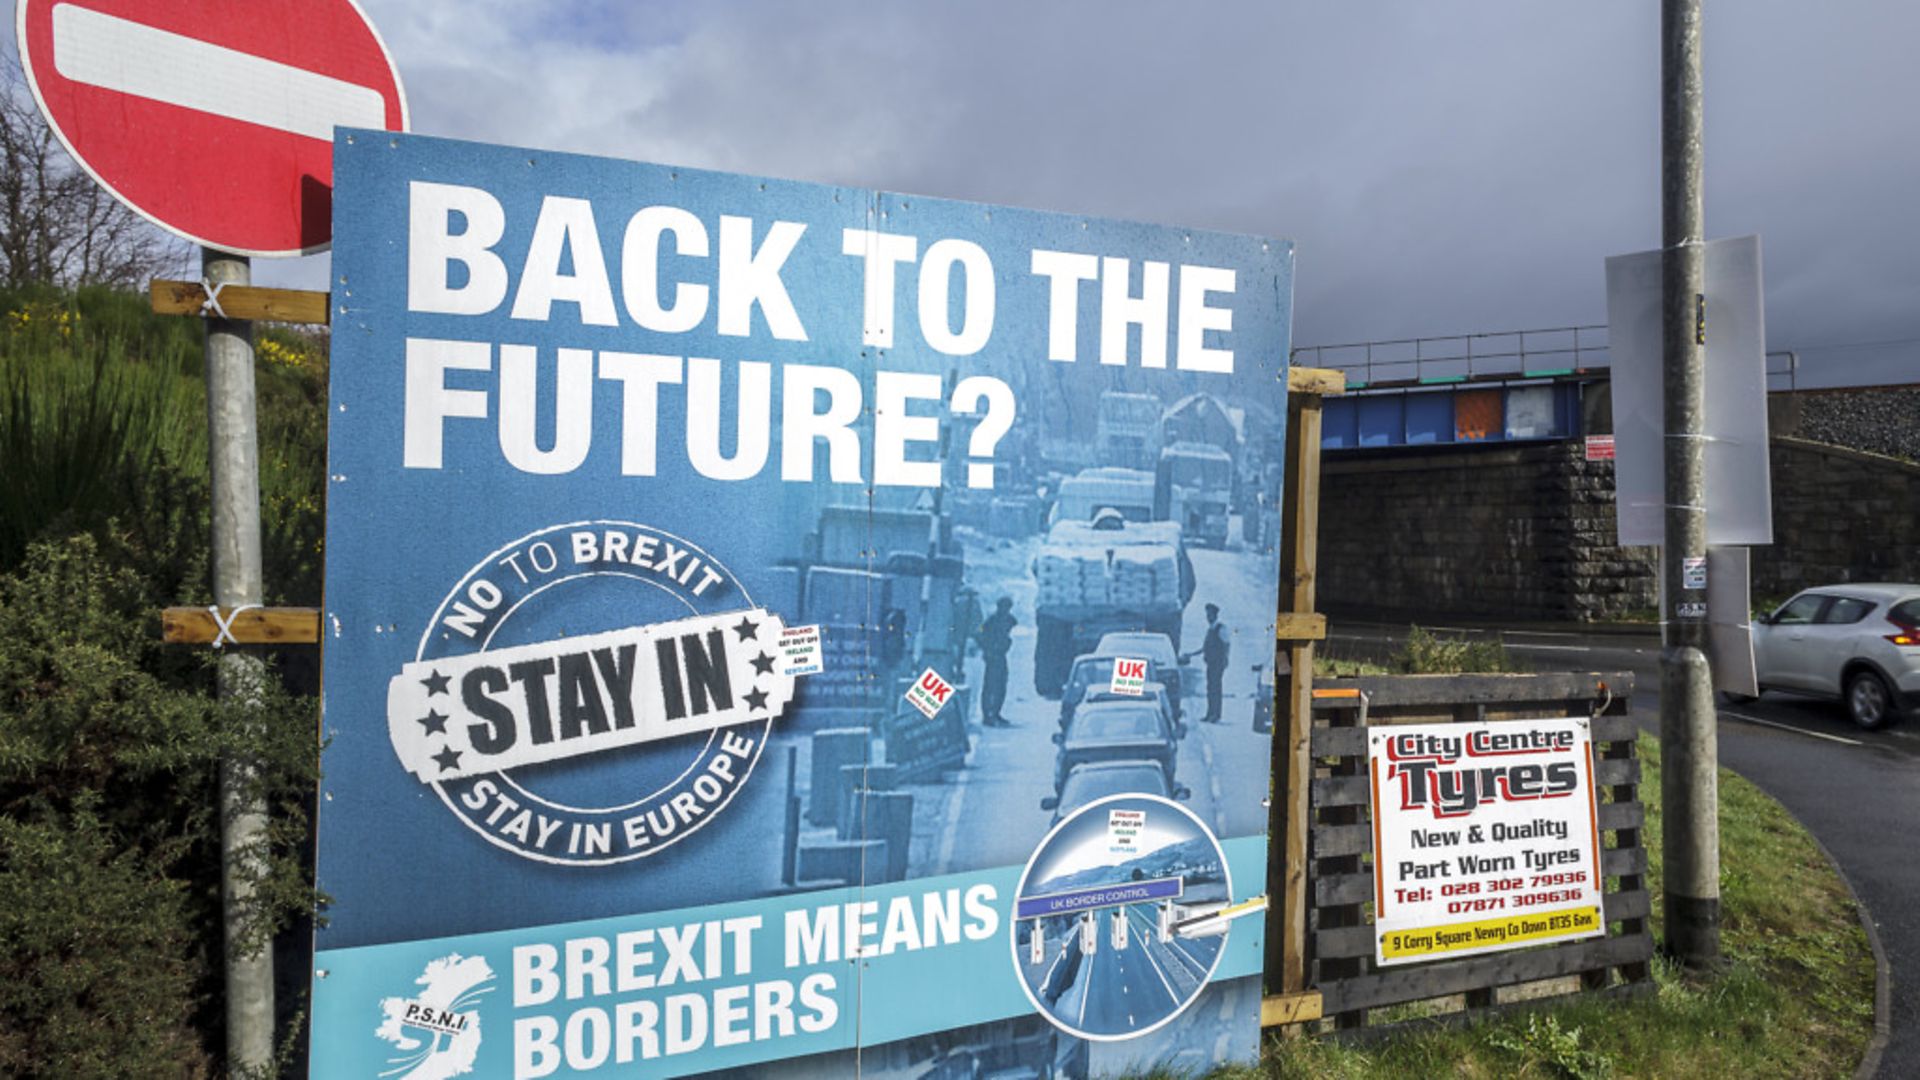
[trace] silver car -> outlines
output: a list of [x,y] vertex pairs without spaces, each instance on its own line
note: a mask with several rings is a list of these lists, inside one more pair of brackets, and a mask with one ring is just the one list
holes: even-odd
[[1878,728],[1905,715],[1920,714],[1920,584],[1859,583],[1807,589],[1752,624],[1758,685],[1762,691],[1777,690],[1841,700],[1853,722],[1864,729]]

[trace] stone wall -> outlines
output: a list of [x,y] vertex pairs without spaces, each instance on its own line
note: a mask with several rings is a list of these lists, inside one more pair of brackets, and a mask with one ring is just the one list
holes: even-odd
[[1912,461],[1920,460],[1920,386],[1807,390],[1769,395],[1770,431],[1775,434]]
[[[1454,617],[1531,621],[1607,621],[1652,614],[1657,602],[1656,549],[1616,547],[1612,462],[1585,462],[1580,441],[1545,444],[1424,446],[1389,450],[1330,451],[1323,458],[1318,598],[1324,612],[1429,622]],[[1775,544],[1753,550],[1753,594],[1756,601],[1781,599],[1809,585],[1848,581],[1920,581],[1920,465],[1874,454],[1776,436],[1771,447]]]
[[1612,462],[1584,462],[1580,442],[1542,444],[1426,446],[1396,450],[1333,451],[1323,457],[1318,596],[1322,610],[1429,621],[1444,616],[1474,616],[1525,621],[1612,620],[1655,607],[1655,581],[1651,552],[1614,546]]
[[1797,439],[1775,437],[1770,452],[1773,493],[1774,545],[1752,551],[1753,594],[1757,601],[1783,599],[1808,586],[1848,581],[1920,582],[1920,465],[1880,455]]

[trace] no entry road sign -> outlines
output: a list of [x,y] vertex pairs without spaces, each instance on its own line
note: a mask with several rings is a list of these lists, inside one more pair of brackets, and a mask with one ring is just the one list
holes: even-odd
[[152,222],[204,246],[257,256],[297,255],[327,249],[331,238],[332,137],[335,125],[405,131],[408,118],[399,76],[384,45],[354,0],[182,0],[163,5],[136,0],[17,0],[17,32],[23,67],[39,105],[65,147],[102,186]]

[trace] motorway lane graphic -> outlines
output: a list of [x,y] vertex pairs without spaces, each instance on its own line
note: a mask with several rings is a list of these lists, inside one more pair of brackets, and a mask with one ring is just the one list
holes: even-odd
[[[1224,923],[1216,931],[1182,936],[1172,929],[1179,921],[1223,907],[1232,897],[1220,845],[1203,821],[1175,802],[1155,796],[1124,794],[1092,802],[1061,822],[1032,854],[1016,893],[1032,916],[1013,919],[1011,944],[1016,967],[1035,1007],[1066,1032],[1095,1041],[1133,1038],[1166,1024],[1199,997],[1219,959],[1226,939]],[[1044,914],[1033,897],[1074,898],[1079,907],[1062,914]],[[1114,821],[1129,823],[1124,844],[1116,840]],[[1177,881],[1179,898],[1155,886]]]

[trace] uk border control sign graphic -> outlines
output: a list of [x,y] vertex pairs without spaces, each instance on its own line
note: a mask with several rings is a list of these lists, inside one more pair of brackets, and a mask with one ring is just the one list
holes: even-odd
[[[1292,256],[1287,243],[344,128],[337,136],[320,880],[332,902],[315,944],[312,1070],[320,1077],[686,1075],[725,1069],[770,1077],[1006,1071],[1073,1077],[1255,1057],[1262,927],[1232,915],[1264,882],[1267,736],[1252,725],[1261,664],[1271,656]],[[1209,683],[1220,687],[1221,723],[1191,723]],[[934,708],[914,704],[921,685],[943,687]]]

